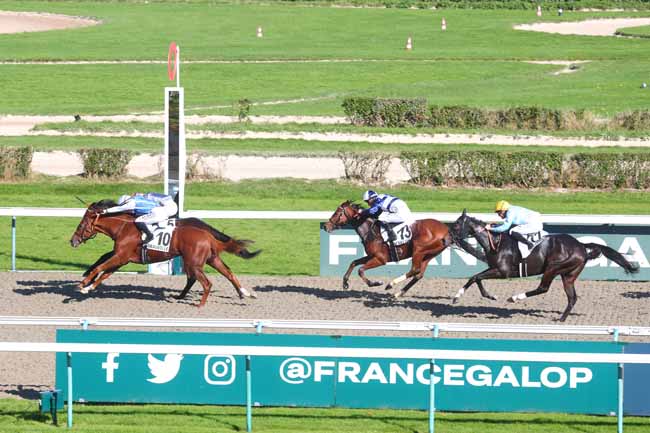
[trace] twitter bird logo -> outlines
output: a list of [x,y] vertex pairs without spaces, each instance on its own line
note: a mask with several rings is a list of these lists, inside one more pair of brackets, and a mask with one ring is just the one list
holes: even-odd
[[179,354],[169,354],[165,355],[164,360],[160,360],[150,354],[148,356],[148,367],[153,377],[147,380],[152,383],[161,384],[166,383],[174,379],[177,375],[179,371],[181,362],[183,355]]

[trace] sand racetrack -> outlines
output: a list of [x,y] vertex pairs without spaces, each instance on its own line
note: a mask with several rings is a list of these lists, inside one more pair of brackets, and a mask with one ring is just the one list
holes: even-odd
[[[554,324],[567,303],[560,282],[555,282],[547,294],[515,304],[506,303],[505,299],[512,294],[533,289],[538,281],[534,279],[486,282],[486,288],[500,299],[493,302],[482,298],[475,287],[469,290],[458,305],[451,305],[450,300],[460,286],[461,280],[427,279],[415,286],[403,300],[391,302],[382,287],[368,289],[357,277],[351,280],[351,290],[341,290],[339,278],[297,277],[241,276],[242,285],[257,291],[258,299],[239,300],[234,291],[222,276],[209,275],[215,284],[205,309],[195,309],[201,293],[197,283],[186,300],[178,301],[170,296],[179,293],[185,282],[185,277],[154,276],[145,274],[116,274],[95,292],[88,296],[78,293],[76,285],[80,278],[79,273],[52,273],[23,272],[0,274],[3,283],[0,289],[0,316],[98,317],[232,318],[261,319],[409,321],[538,324]],[[609,282],[577,281],[579,299],[573,313],[565,322],[569,325],[613,325],[646,326],[650,323],[650,282]],[[0,357],[0,397],[38,398],[38,391],[51,387],[54,382],[54,354],[2,353]],[[46,326],[2,326],[0,336],[1,341],[50,342],[55,341],[55,328]],[[370,335],[359,331],[341,332],[321,331],[326,334]],[[533,336],[499,335],[498,338],[537,338]],[[231,329],[224,332],[254,332],[254,330]],[[448,337],[464,337],[468,335],[447,334]],[[216,332],[204,329],[192,329],[201,332]]]

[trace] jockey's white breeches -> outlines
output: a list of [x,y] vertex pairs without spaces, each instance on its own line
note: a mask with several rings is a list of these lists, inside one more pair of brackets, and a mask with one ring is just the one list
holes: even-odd
[[523,225],[519,225],[510,230],[511,233],[516,232],[520,233],[524,235],[535,233],[537,233],[543,230],[543,224],[540,218],[536,218]]
[[178,209],[177,205],[172,199],[162,201],[160,204],[160,206],[153,208],[150,213],[141,216],[136,218],[134,222],[143,222],[147,224],[153,224],[161,222],[166,220],[177,213]]
[[412,225],[415,221],[415,220],[411,212],[406,203],[401,200],[397,200],[391,207],[391,212],[384,211],[379,215],[378,220],[383,222],[390,223],[400,223],[405,222],[409,225]]

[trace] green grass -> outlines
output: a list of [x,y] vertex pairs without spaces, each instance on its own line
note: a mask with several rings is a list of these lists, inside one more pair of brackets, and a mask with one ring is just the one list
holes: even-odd
[[[165,59],[170,40],[180,42],[183,60],[330,59],[363,60],[344,63],[186,64],[181,68],[188,112],[233,114],[232,103],[244,97],[256,102],[316,97],[313,101],[254,107],[254,114],[343,114],[340,105],[344,96],[423,97],[436,104],[453,105],[462,104],[495,108],[516,105],[538,105],[555,108],[583,108],[606,114],[647,107],[647,92],[638,88],[646,79],[650,64],[645,58],[649,41],[638,39],[566,36],[512,30],[513,24],[537,20],[532,11],[423,10],[313,7],[282,5],[248,5],[94,2],[21,2],[0,0],[1,10],[40,10],[103,18],[103,25],[74,30],[0,35],[0,60],[56,60]],[[162,88],[168,83],[165,64],[116,65],[5,65],[0,65],[0,85],[5,93],[0,112],[16,114],[98,114],[161,111]],[[573,74],[551,75],[562,66],[525,64],[520,59],[593,59]],[[614,16],[648,16],[648,13],[568,13],[562,18],[547,16],[544,20],[567,20]],[[414,36],[415,49],[409,53],[402,48],[408,35]],[[441,33],[438,23],[444,13],[450,30]],[[265,38],[255,38],[256,25],[264,26]]]
[[635,36],[639,37],[646,38],[650,37],[650,26],[640,26],[636,27],[627,27],[620,30],[621,34],[634,37]]
[[[343,115],[341,104],[345,96],[422,97],[438,105],[466,105],[493,108],[535,105],[563,109],[586,109],[599,114],[612,114],[629,110],[647,108],[648,91],[638,87],[647,78],[650,62],[640,60],[597,61],[583,65],[577,73],[556,76],[551,74],[558,66],[505,61],[395,61],[342,63],[248,64],[188,65],[183,69],[186,113],[207,114],[233,114],[233,102],[245,98],[257,102],[308,98],[303,102],[253,107],[253,114]],[[5,92],[0,112],[15,114],[96,114],[137,113],[163,110],[162,88],[167,85],[166,68],[160,65],[0,65],[0,84]]]
[[[515,203],[547,213],[606,214],[649,214],[650,192],[582,192],[560,193],[535,191],[468,189],[437,189],[404,185],[394,188],[379,188],[402,197],[415,212],[460,212],[466,207],[471,212],[491,212],[496,201],[505,198]],[[337,205],[348,198],[359,200],[365,186],[350,183],[331,181],[308,182],[278,179],[258,181],[189,183],[186,188],[185,209],[204,210],[309,210],[333,212]],[[243,260],[227,254],[223,257],[236,273],[280,275],[319,275],[319,221],[263,220],[209,220],[215,227],[234,237],[256,240],[254,247],[265,251],[253,260]],[[53,218],[19,217],[17,221],[17,269],[83,270],[102,254],[112,248],[111,240],[101,235],[76,249],[69,247],[69,240],[79,222],[78,218]],[[89,201],[116,197],[123,193],[137,191],[162,190],[161,183],[98,183],[71,178],[63,180],[23,183],[4,183],[0,189],[0,204],[9,207],[82,207],[74,195]],[[1,217],[0,222],[0,245],[5,245],[0,251],[0,270],[8,270],[11,266],[11,217]],[[123,270],[144,270],[144,266],[130,265]]]
[[[74,431],[81,433],[143,433],[147,432],[174,433],[240,432],[246,429],[245,407],[154,405],[78,405],[74,406]],[[253,408],[253,430],[262,433],[293,433],[297,432],[326,433],[356,432],[361,433],[410,433],[428,431],[428,416],[426,411],[404,410],[297,408]],[[436,412],[436,431],[455,433],[473,433],[477,432],[494,433],[573,433],[577,432],[604,433],[616,431],[616,417],[552,414],[450,413]],[[0,401],[0,430],[4,433],[47,432],[65,429],[66,416],[64,412],[60,412],[59,423],[63,425],[57,429],[50,424],[49,417],[40,415],[35,401],[4,399]],[[625,417],[625,431],[630,433],[645,432],[650,428],[650,419],[638,417]]]

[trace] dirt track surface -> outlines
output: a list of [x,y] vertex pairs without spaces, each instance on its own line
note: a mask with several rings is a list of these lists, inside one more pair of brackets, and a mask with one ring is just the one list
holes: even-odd
[[[451,305],[450,300],[461,284],[461,280],[427,279],[417,285],[400,301],[392,303],[382,287],[368,288],[357,278],[352,279],[350,291],[341,290],[340,278],[241,276],[242,285],[257,291],[258,299],[240,300],[224,278],[211,275],[214,286],[206,307],[202,309],[195,308],[201,294],[198,283],[186,300],[177,301],[170,296],[179,293],[185,282],[184,277],[155,276],[143,274],[116,274],[94,293],[83,295],[77,291],[78,273],[35,273],[0,273],[0,316],[105,317],[281,319],[296,320],[350,320],[452,322],[531,324],[555,324],[567,301],[559,282],[555,282],[548,294],[513,304],[506,303],[505,299],[513,294],[532,289],[538,284],[535,279],[488,282],[485,287],[500,299],[491,301],[481,298],[476,288],[471,288],[457,305]],[[567,325],[613,325],[650,326],[650,282],[633,283],[580,281],[577,287],[579,299],[573,313],[567,320]],[[54,382],[54,354],[1,353],[0,358],[0,397],[38,398],[38,391],[52,387]],[[46,326],[0,326],[0,341],[51,342],[55,341],[55,328]],[[368,332],[346,332],[320,331],[326,334],[370,335]],[[534,336],[504,335],[496,338],[540,338]],[[254,330],[228,329],[224,332],[254,332]],[[447,334],[442,336],[463,337],[468,335]],[[192,331],[216,332],[214,330],[194,329]]]

